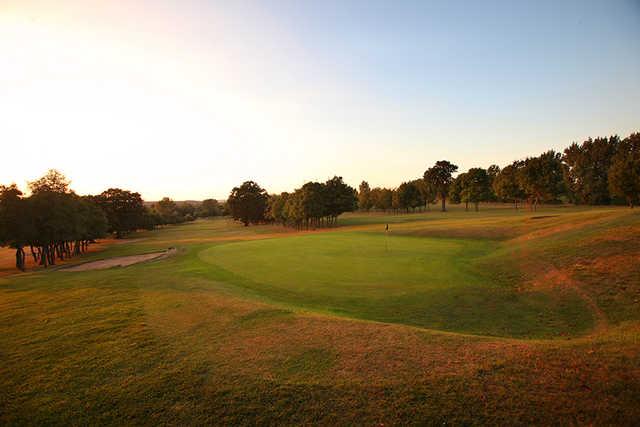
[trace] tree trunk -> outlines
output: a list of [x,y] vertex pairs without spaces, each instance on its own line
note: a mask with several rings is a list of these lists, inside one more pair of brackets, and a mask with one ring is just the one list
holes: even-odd
[[51,247],[48,252],[49,256],[49,264],[51,265],[55,265],[55,250],[54,245],[51,245]]
[[475,211],[478,212],[479,210],[479,202],[475,202]]
[[40,265],[43,265],[46,269],[48,262],[49,258],[48,257],[48,247],[45,245],[41,247],[40,254]]
[[16,250],[16,267],[20,270],[24,272],[25,270],[25,260],[26,256],[22,247],[17,247]]
[[441,195],[441,197],[442,209],[441,207],[442,212],[445,212],[446,210],[446,197],[443,195]]

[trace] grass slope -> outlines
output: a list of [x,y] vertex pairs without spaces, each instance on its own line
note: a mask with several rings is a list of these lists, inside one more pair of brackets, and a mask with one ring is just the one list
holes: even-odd
[[[0,421],[3,425],[170,424],[328,424],[332,425],[483,424],[634,424],[640,417],[640,262],[640,213],[621,209],[548,208],[535,214],[498,209],[467,213],[455,208],[446,214],[434,212],[407,216],[347,215],[344,227],[328,232],[295,233],[272,225],[245,228],[225,220],[203,221],[141,234],[128,244],[115,245],[77,261],[141,253],[177,246],[177,256],[124,268],[73,273],[61,270],[39,271],[0,279]],[[392,223],[391,253],[406,254],[392,259],[380,250],[384,223]],[[287,256],[307,261],[288,266]],[[446,271],[432,272],[430,266],[447,266]],[[346,318],[389,320],[391,324]],[[411,325],[449,330],[440,332]]]

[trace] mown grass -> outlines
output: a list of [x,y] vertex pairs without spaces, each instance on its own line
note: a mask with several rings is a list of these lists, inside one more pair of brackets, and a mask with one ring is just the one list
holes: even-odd
[[[62,270],[40,271],[0,279],[0,423],[7,425],[166,424],[329,424],[333,425],[480,424],[634,424],[640,417],[640,331],[638,245],[640,234],[640,214],[621,209],[583,209],[549,208],[535,214],[499,209],[483,211],[415,214],[391,223],[390,252],[382,251],[383,225],[400,216],[349,215],[346,228],[300,235],[273,225],[245,228],[225,220],[203,221],[141,234],[127,244],[115,245],[77,261],[178,247],[176,256],[124,268],[73,273]],[[596,328],[594,306],[607,322],[605,328]],[[287,258],[307,260],[288,267]]]
[[219,267],[207,269],[210,277],[250,289],[275,301],[352,317],[453,331],[490,335],[529,337],[573,336],[592,328],[592,316],[579,297],[571,292],[521,292],[507,282],[496,280],[474,265],[477,260],[495,250],[499,246],[489,241],[466,239],[418,238],[367,232],[349,232],[251,241],[215,246],[200,253],[200,258]]

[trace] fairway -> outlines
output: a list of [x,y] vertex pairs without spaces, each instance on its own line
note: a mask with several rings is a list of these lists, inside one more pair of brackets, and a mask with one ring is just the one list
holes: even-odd
[[318,234],[296,237],[234,243],[216,246],[201,252],[200,258],[216,267],[212,271],[232,284],[252,290],[269,299],[296,306],[377,321],[392,322],[443,330],[492,335],[540,337],[561,334],[575,334],[586,330],[592,325],[589,311],[575,294],[556,295],[552,298],[540,292],[516,292],[510,283],[497,283],[476,262],[498,248],[498,243],[485,240],[409,237],[370,232]]
[[640,219],[636,210],[617,208],[546,208],[535,213],[499,207],[473,213],[453,205],[447,213],[433,212],[412,215],[346,214],[340,226],[320,231],[297,231],[273,225],[245,227],[226,218],[200,221],[135,234],[132,238],[71,260],[69,264],[156,253],[175,246],[174,255],[124,267],[82,271],[42,269],[0,278],[0,423],[7,425],[145,424],[150,418],[174,425],[211,424],[242,425],[271,424],[374,425],[405,425],[423,421],[458,425],[515,424],[630,424],[640,416],[640,347],[638,343],[640,316]]

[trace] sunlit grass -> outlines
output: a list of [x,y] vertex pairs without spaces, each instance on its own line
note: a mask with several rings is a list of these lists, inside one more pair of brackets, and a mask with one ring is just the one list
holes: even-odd
[[[132,240],[80,258],[77,262],[178,247],[176,256],[123,268],[73,273],[62,270],[38,271],[0,279],[0,421],[4,424],[271,424],[275,423],[308,424],[513,424],[631,424],[640,417],[640,341],[640,262],[640,213],[622,209],[588,209],[546,208],[534,213],[505,209],[468,212],[453,209],[449,214],[431,212],[406,216],[352,214],[341,220],[344,227],[301,234],[273,225],[246,228],[221,218],[132,235]],[[385,223],[391,223],[388,247],[383,245]]]

